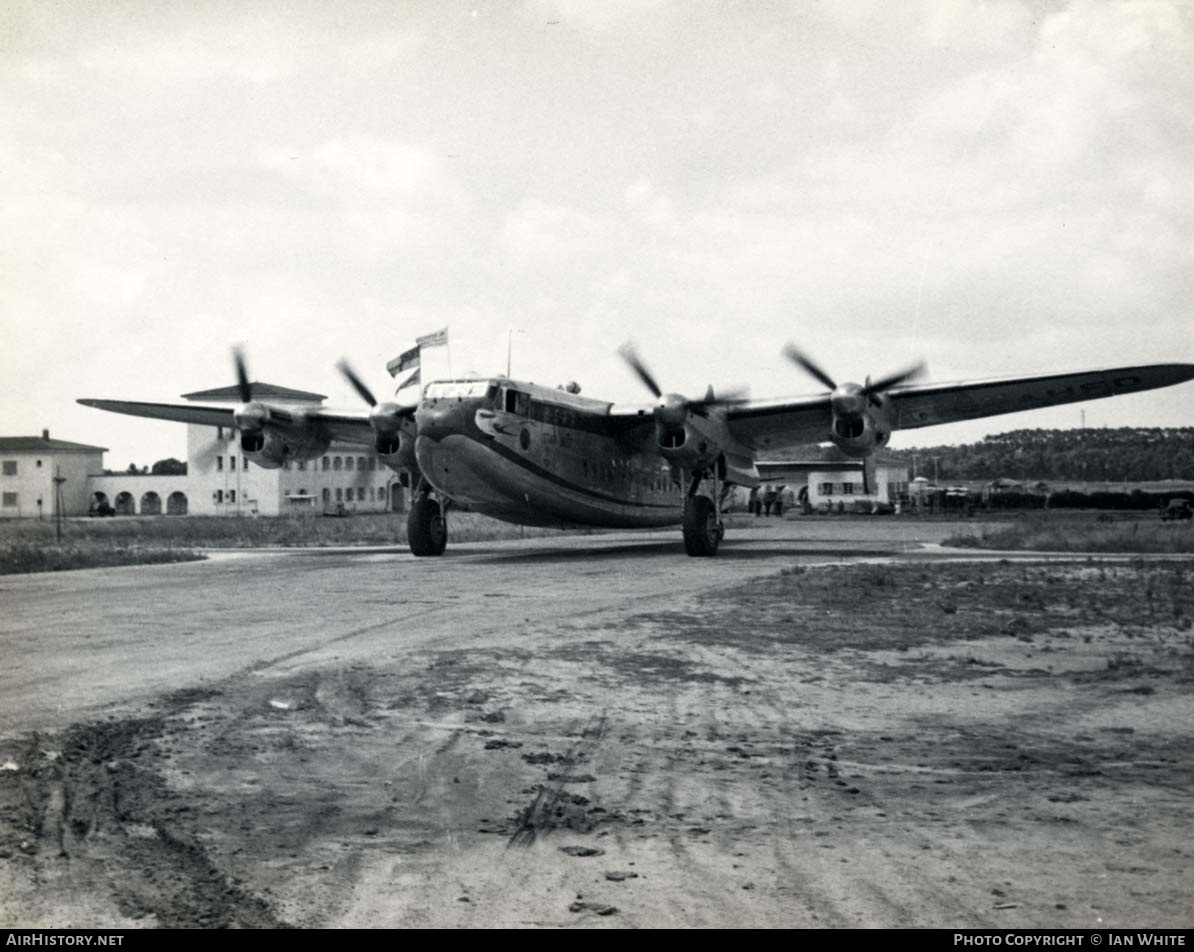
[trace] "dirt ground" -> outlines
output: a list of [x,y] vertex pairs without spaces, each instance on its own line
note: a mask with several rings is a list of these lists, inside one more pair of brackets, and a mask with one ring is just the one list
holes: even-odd
[[293,670],[257,667],[55,732],[24,733],[0,742],[0,923],[11,926],[658,926],[1189,927],[1194,914],[1194,590],[1188,561],[1116,563],[923,563],[798,566],[713,593],[684,593],[635,609],[529,618],[481,641],[422,644],[384,656]]

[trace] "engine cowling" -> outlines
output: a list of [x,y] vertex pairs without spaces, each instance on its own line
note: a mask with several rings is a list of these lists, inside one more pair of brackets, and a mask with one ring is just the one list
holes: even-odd
[[720,447],[690,424],[686,422],[680,427],[657,426],[657,443],[660,454],[669,464],[689,471],[708,468],[712,466],[720,453]]
[[415,443],[414,435],[405,431],[393,434],[377,434],[374,443],[374,450],[385,466],[397,472],[408,471],[417,472],[418,466],[414,451]]
[[281,432],[273,428],[257,430],[241,430],[239,443],[242,453],[249,460],[266,469],[275,469],[281,467],[283,463],[295,460],[308,460],[321,456],[330,444],[330,438],[307,432]]

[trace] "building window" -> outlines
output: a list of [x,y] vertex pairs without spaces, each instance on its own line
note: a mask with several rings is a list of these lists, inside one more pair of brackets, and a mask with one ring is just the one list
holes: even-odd
[[38,459],[37,461],[36,459],[36,467],[41,469],[42,465],[42,460]]
[[354,468],[354,460],[351,456],[345,458],[345,469],[351,472]]
[[236,457],[231,455],[228,457],[229,463],[229,471],[236,471]]
[[223,491],[218,489],[213,493],[213,501],[217,504],[221,504],[223,501]]
[[377,461],[376,457],[370,457],[368,463],[368,467],[369,471],[376,471]]
[[289,461],[284,461],[282,465],[283,470],[290,471],[291,466]]
[[16,460],[5,460],[3,463],[3,475],[8,476],[15,476],[18,472],[18,465]]
[[855,484],[847,482],[842,484],[842,495],[852,495],[854,492]]
[[366,458],[362,456],[358,458],[358,470],[362,470],[362,471],[366,469]]
[[249,465],[250,461],[246,457],[242,457],[242,469],[246,471],[249,469]]
[[354,492],[353,488],[348,488],[346,491],[346,501],[350,502],[354,501]]
[[223,427],[217,427],[217,440],[222,441],[224,437]]
[[833,495],[834,491],[834,483],[820,483],[818,486],[818,492],[820,495],[827,496]]
[[236,499],[236,491],[231,489],[228,493],[228,501],[231,503],[235,503]]
[[224,467],[224,461],[223,456],[216,456],[216,471],[222,471]]
[[305,471],[307,464],[305,460],[299,460],[297,466],[299,471]]
[[17,507],[18,503],[18,494],[16,493],[4,492],[2,500],[3,507]]
[[330,502],[331,497],[331,493],[330,489],[326,487],[322,489],[322,499],[324,503]]
[[343,497],[343,492],[342,488],[337,488],[335,491],[335,497],[337,501],[342,501]]
[[330,461],[328,457],[324,456],[322,459],[322,470],[325,471],[329,470],[330,465]]
[[333,458],[333,471],[340,471],[343,467],[343,462],[341,457],[337,456]]

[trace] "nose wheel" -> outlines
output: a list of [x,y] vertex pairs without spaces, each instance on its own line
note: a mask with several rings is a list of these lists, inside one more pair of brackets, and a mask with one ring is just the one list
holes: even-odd
[[445,508],[437,499],[430,495],[425,495],[416,499],[412,504],[407,520],[408,543],[411,551],[415,556],[438,556],[443,554],[446,548],[448,533]]

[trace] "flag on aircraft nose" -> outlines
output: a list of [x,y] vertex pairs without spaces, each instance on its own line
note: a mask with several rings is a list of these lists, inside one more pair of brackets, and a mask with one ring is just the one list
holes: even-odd
[[416,338],[416,342],[419,347],[444,346],[448,345],[448,329],[445,325],[445,327],[431,334]]
[[392,377],[397,377],[399,373],[412,368],[416,368],[420,366],[420,345],[409,349],[387,363],[386,368]]

